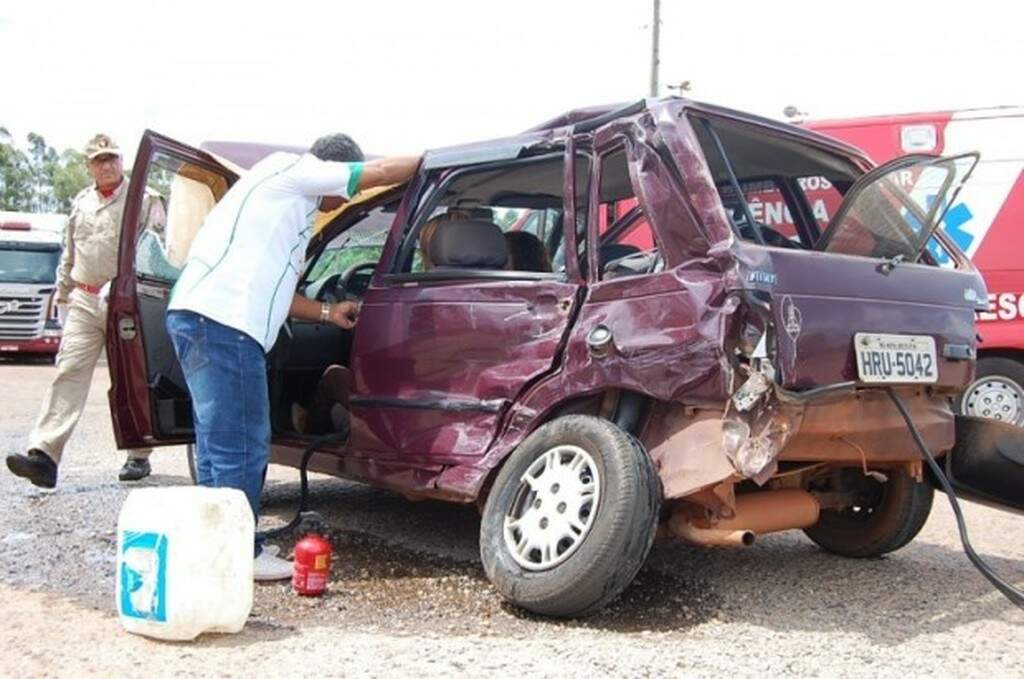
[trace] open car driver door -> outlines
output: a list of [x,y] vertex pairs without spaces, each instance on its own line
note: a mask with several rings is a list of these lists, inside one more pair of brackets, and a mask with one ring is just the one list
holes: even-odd
[[111,380],[109,399],[115,437],[119,448],[167,445],[193,441],[192,410],[186,383],[164,324],[170,292],[182,269],[190,246],[205,217],[239,176],[211,155],[151,131],[144,132],[130,177],[118,256],[118,274],[111,285],[107,322],[106,346]]

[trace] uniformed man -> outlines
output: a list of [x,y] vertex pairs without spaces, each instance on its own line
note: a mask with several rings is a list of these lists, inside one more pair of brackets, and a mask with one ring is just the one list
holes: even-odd
[[[95,183],[76,195],[66,226],[64,248],[58,268],[56,301],[63,328],[63,336],[56,364],[57,373],[45,396],[36,424],[29,436],[28,453],[7,455],[6,462],[10,471],[45,489],[56,486],[57,470],[64,447],[83,411],[97,361],[105,344],[106,304],[104,288],[117,273],[117,257],[127,186],[124,176],[121,150],[108,135],[98,134],[90,140],[85,150],[89,172]],[[119,474],[121,481],[135,481],[150,475],[149,449],[131,450]],[[161,235],[166,219],[160,196],[147,194],[143,210],[148,228]]]

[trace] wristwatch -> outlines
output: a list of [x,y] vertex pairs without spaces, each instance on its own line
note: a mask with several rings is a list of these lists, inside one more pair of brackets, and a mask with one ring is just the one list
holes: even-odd
[[330,318],[331,305],[325,302],[321,304],[320,311],[319,323],[324,324],[328,322]]

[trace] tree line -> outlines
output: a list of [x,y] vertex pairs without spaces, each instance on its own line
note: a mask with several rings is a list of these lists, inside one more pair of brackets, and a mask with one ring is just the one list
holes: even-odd
[[0,210],[41,213],[50,212],[68,213],[75,195],[92,182],[87,169],[84,154],[77,150],[68,148],[60,151],[48,145],[41,135],[31,132],[26,136],[27,148],[19,147],[6,127],[0,126]]

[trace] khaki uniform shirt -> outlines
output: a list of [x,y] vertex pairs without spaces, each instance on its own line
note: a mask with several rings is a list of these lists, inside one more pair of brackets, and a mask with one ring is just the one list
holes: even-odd
[[[129,181],[126,176],[111,198],[103,198],[94,185],[83,190],[75,197],[64,235],[64,248],[57,271],[57,303],[67,303],[70,292],[78,282],[99,288],[116,276],[118,268],[118,253],[122,220]],[[147,189],[143,207],[140,230],[148,228],[162,238],[166,221],[165,210],[162,199],[158,194]]]

